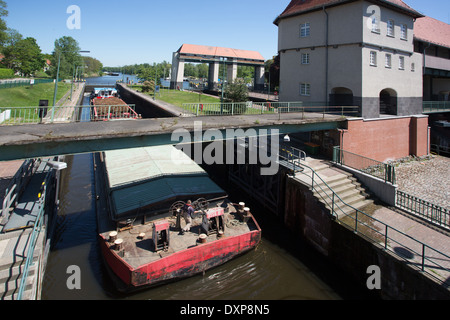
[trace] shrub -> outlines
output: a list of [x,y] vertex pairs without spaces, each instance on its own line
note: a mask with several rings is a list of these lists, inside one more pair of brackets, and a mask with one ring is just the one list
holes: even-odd
[[4,69],[0,68],[0,79],[6,79],[13,78],[14,76],[14,71],[11,69]]

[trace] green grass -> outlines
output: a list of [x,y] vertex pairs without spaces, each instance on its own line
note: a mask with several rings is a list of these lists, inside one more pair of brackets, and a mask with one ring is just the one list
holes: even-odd
[[[217,103],[221,100],[217,97],[212,97],[207,95],[184,91],[161,89],[160,93],[156,93],[156,99],[172,104],[181,108],[183,103]],[[132,89],[136,89],[140,91],[140,86],[132,86],[131,85]],[[153,92],[147,93],[147,95],[153,96]]]
[[[54,83],[45,83],[43,84],[37,84],[32,87],[28,86],[18,87],[14,88],[0,89],[0,111],[2,109],[16,107],[22,107],[39,106],[39,100],[49,100],[49,106],[53,104],[54,87],[55,87]],[[59,83],[58,85],[57,102],[71,89],[71,85],[66,83]]]

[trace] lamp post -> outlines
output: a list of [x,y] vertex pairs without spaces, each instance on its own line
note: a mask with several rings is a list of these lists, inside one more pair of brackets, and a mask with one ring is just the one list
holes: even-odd
[[[61,53],[71,52],[69,51],[60,51],[58,54],[58,63],[56,79],[55,83],[54,96],[53,101],[53,105],[51,121],[52,123],[54,119],[55,108],[56,106],[56,101],[58,86],[59,75],[60,67]],[[90,51],[79,51],[79,53],[90,53]]]

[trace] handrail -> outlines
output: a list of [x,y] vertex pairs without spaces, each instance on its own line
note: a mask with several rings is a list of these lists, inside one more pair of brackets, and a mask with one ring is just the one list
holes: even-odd
[[17,298],[18,300],[22,300],[26,285],[26,280],[28,276],[30,266],[32,265],[34,258],[34,252],[39,234],[40,234],[44,219],[45,205],[48,184],[54,170],[50,170],[47,175],[44,181],[40,195],[41,195],[40,200],[39,198],[40,209],[35,222],[31,236],[29,240],[28,249],[25,263],[19,287]]
[[[341,149],[338,145],[333,148],[333,162],[342,165],[355,169],[364,173],[375,177],[383,180],[387,183],[396,184],[395,166],[385,163]],[[381,170],[381,175],[376,173]],[[355,165],[363,163],[365,165]]]
[[[305,164],[301,164],[302,167],[305,167],[311,170],[311,178],[312,190],[315,191],[314,182],[314,177],[317,176],[332,193],[331,197],[324,192],[332,202],[331,207],[325,200],[325,204],[331,208],[331,216],[336,218],[343,224],[354,229],[354,233],[359,233],[374,242],[379,244],[379,241],[364,233],[358,230],[358,223],[363,226],[384,237],[384,249],[391,251],[401,258],[407,260],[404,256],[389,248],[388,241],[391,241],[398,244],[402,247],[406,248],[415,253],[421,257],[420,267],[421,271],[425,272],[430,276],[441,282],[442,285],[449,287],[449,284],[446,284],[445,281],[437,277],[434,272],[427,271],[424,264],[427,262],[446,272],[450,272],[450,269],[438,263],[434,260],[426,257],[426,250],[427,248],[440,255],[445,259],[450,260],[450,256],[449,256],[418,240],[410,236],[395,228],[394,228],[379,220],[370,216],[361,210],[357,209],[343,201],[335,191],[317,174],[313,168]],[[388,233],[394,232],[412,241],[421,247],[421,252],[418,252],[409,245],[398,241],[388,235]],[[381,224],[385,230],[384,234],[362,221],[359,216],[361,214],[365,217],[374,222]],[[335,213],[335,206],[347,217],[356,221],[353,227],[346,223]],[[336,198],[340,200],[344,206],[347,206],[355,211],[355,217],[344,212],[336,202]],[[304,170],[300,172],[306,175]],[[319,186],[323,192],[323,188],[319,185]],[[323,196],[319,194],[323,200]]]

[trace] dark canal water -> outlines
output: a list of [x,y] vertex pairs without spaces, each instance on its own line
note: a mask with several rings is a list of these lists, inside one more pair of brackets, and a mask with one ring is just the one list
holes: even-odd
[[[60,208],[57,219],[57,229],[49,257],[43,285],[42,300],[109,300],[114,299],[127,300],[238,300],[317,300],[360,299],[369,298],[368,293],[331,265],[320,255],[306,245],[291,240],[285,237],[286,233],[281,226],[260,210],[249,199],[241,198],[237,201],[244,201],[257,210],[252,210],[263,230],[263,240],[256,249],[223,265],[198,276],[131,295],[124,296],[116,292],[103,264],[97,241],[97,225],[95,207],[95,194],[93,160],[92,154],[65,157],[69,167],[62,172],[60,200]],[[72,265],[79,266],[81,274],[81,290],[68,290],[67,281],[70,276],[67,269]]]

